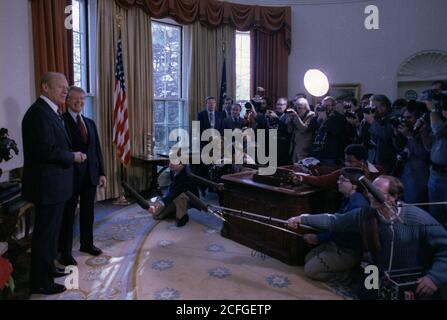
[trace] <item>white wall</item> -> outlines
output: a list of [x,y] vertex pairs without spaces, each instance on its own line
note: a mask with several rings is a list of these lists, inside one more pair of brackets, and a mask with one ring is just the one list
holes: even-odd
[[0,64],[0,127],[6,127],[9,131],[9,136],[16,141],[19,147],[20,153],[7,162],[1,162],[0,165],[4,172],[0,179],[3,181],[7,178],[9,170],[23,166],[23,153],[21,133],[21,121],[25,112],[35,99],[33,57],[31,10],[30,0],[0,0],[0,41],[1,45]]
[[[328,75],[330,83],[361,83],[362,92],[384,93],[392,99],[396,98],[397,91],[396,76],[399,65],[408,57],[422,50],[436,49],[447,51],[447,20],[445,16],[447,5],[447,0],[376,0],[366,1],[326,0],[269,0],[228,0],[232,2],[261,5],[290,6],[292,10],[292,49],[289,58],[289,79],[288,94],[291,98],[296,92],[304,92],[303,78],[305,71],[311,68],[319,68]],[[366,5],[376,5],[379,9],[379,30],[365,30],[364,21],[367,16],[364,12]],[[337,2],[339,4],[326,4]]]
[[[447,0],[373,0],[369,1],[319,0],[229,0],[234,2],[263,5],[292,6],[292,49],[289,58],[289,83],[288,94],[291,98],[296,92],[304,92],[302,81],[305,71],[310,68],[319,68],[328,74],[331,83],[361,83],[363,92],[386,93],[393,100],[397,94],[396,75],[399,65],[408,57],[419,51],[432,49],[447,50],[447,38],[445,34],[447,27],[447,20],[444,16],[447,11]],[[8,128],[11,137],[19,144],[20,154],[8,162],[2,162],[0,166],[4,171],[23,166],[20,123],[25,112],[35,98],[30,2],[26,0],[0,0],[0,42],[2,46],[0,59],[0,126]],[[379,6],[380,30],[369,31],[364,28],[364,8],[370,4]],[[0,179],[6,179],[7,172]],[[339,4],[325,4],[335,2]]]

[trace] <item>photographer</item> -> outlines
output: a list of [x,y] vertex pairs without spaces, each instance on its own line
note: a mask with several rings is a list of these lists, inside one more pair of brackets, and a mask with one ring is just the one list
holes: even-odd
[[290,151],[292,155],[292,160],[294,163],[308,157],[309,147],[312,142],[314,133],[316,126],[315,118],[316,116],[314,112],[310,111],[310,107],[307,100],[303,98],[297,98],[295,105],[296,111],[292,108],[286,110],[290,120],[288,122],[288,129],[292,136],[290,147]]
[[[429,202],[436,202],[447,201],[447,95],[430,89],[428,92],[424,92],[422,98],[430,112],[430,117],[432,133],[431,154],[430,153],[431,166],[430,175],[428,184]],[[433,205],[430,209],[431,215],[447,228],[447,205]]]
[[393,146],[392,140],[393,134],[393,130],[389,120],[392,116],[390,100],[384,95],[373,95],[370,99],[370,103],[369,108],[375,111],[371,114],[365,114],[365,121],[370,124],[369,131],[371,144],[369,150],[372,151],[369,158],[370,162],[377,164],[383,167],[387,173],[391,172],[396,160],[396,151]]
[[[290,136],[287,125],[288,117],[285,112],[287,108],[287,98],[282,97],[277,100],[276,107],[275,111],[268,109],[264,113],[255,114],[255,110],[252,111],[255,115],[255,124],[256,130],[262,130],[277,129],[277,150],[278,166],[282,166],[291,164],[291,157],[289,153],[290,141]],[[265,149],[269,151],[269,135],[266,131],[266,145]]]
[[[429,175],[429,167],[430,161],[429,154],[424,145],[421,136],[421,130],[423,129],[416,126],[416,121],[424,114],[425,104],[414,101],[410,101],[407,108],[400,117],[390,119],[394,132],[394,144],[398,153],[397,158],[393,172],[394,176],[399,177],[405,188],[404,201],[410,203],[426,202],[428,198],[428,191],[427,186]],[[427,131],[427,126],[422,130]]]
[[316,111],[318,115],[318,122],[320,125],[318,129],[313,143],[311,147],[311,156],[315,157],[320,161],[322,165],[334,167],[341,165],[345,144],[345,137],[347,121],[344,116],[335,110],[336,103],[334,97],[327,96],[322,100],[323,109],[318,108],[317,106]]

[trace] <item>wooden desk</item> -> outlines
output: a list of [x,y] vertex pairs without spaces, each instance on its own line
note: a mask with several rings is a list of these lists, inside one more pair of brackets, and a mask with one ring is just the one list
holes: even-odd
[[[151,197],[155,193],[161,196],[163,195],[158,184],[158,178],[162,172],[163,172],[168,168],[169,164],[169,158],[165,157],[155,156],[135,156],[131,158],[137,161],[143,162],[150,166],[151,174],[151,179],[145,191],[147,197]],[[158,166],[163,167],[158,171]]]
[[[325,203],[327,192],[316,188],[304,185],[292,188],[276,187],[252,181],[255,171],[248,171],[239,173],[222,176],[225,187],[222,196],[222,206],[242,210],[270,217],[286,220],[291,217],[304,213],[326,212],[335,206]],[[224,224],[221,235],[291,265],[303,265],[305,254],[310,250],[302,238],[273,228],[227,215],[225,219],[229,222]]]

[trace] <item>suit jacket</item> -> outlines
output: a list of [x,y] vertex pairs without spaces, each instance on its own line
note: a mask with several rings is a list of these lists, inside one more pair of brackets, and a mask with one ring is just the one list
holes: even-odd
[[88,141],[86,145],[84,142],[81,133],[77,124],[68,111],[63,116],[65,120],[66,128],[72,140],[73,149],[84,153],[88,156],[86,162],[74,164],[75,183],[80,183],[79,179],[87,173],[89,177],[90,184],[95,186],[98,185],[99,177],[105,174],[103,163],[103,159],[97,129],[94,121],[86,117],[82,116],[82,118],[86,127],[88,135]]
[[314,131],[316,127],[315,121],[315,113],[311,111],[308,111],[303,118],[297,117],[292,118],[288,123],[289,128],[289,132],[292,132],[292,135],[290,147],[290,151],[292,154],[292,158],[293,162],[297,162],[307,157],[309,153],[309,148],[313,140],[314,135]]
[[198,198],[199,196],[197,185],[189,176],[190,170],[188,166],[184,166],[184,168],[177,175],[173,175],[171,184],[169,187],[168,194],[164,197],[162,199],[166,206],[170,204],[176,198],[182,193],[189,191],[193,192]]
[[[207,129],[212,128],[211,127],[208,116],[208,112],[209,111],[205,110],[198,113],[197,120],[200,121],[200,133],[202,134],[203,131]],[[222,135],[223,133],[223,121],[224,117],[222,113],[220,111],[216,111],[214,112],[215,116],[215,124],[214,128],[220,132]]]
[[24,155],[24,165],[22,194],[25,199],[36,204],[43,205],[49,205],[64,202],[72,196],[73,188],[73,170],[74,156],[71,149],[71,141],[64,127],[63,121],[59,117],[54,111],[43,99],[39,98],[27,111],[22,121],[22,131]]
[[244,125],[244,119],[239,117],[236,121],[237,122],[234,122],[232,117],[228,118],[225,118],[223,121],[223,129],[234,129],[239,128],[237,129],[242,129]]

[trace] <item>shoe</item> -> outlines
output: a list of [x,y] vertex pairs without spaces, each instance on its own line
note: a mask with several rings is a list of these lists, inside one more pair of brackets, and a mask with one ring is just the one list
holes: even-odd
[[47,295],[58,294],[63,292],[66,291],[66,287],[62,285],[55,283],[47,287],[33,288],[29,291],[31,291],[31,294],[43,294]]
[[59,272],[53,272],[52,275],[53,278],[57,278],[64,277],[68,275],[69,275],[69,273],[61,272],[57,271]]
[[188,214],[185,214],[184,216],[177,221],[176,226],[178,227],[182,227],[189,221],[189,217]]
[[66,276],[70,274],[71,273],[65,272],[65,269],[56,267],[54,267],[51,273],[51,276],[54,278],[58,278]]
[[84,252],[94,256],[98,256],[98,255],[102,254],[102,250],[94,246],[89,247],[91,248],[87,248],[81,247],[80,250],[82,252]]
[[74,265],[74,266],[78,264],[77,263],[75,259],[71,255],[69,256],[62,256],[58,261],[61,265],[65,266]]

